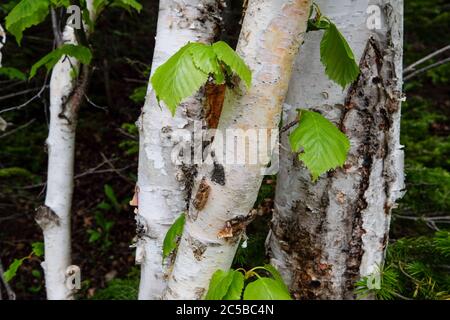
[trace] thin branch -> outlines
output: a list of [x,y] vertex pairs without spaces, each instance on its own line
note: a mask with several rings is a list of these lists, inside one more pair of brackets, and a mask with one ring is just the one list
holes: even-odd
[[289,123],[282,128],[281,127],[280,133],[283,133],[287,131],[297,124],[299,123],[299,119],[297,119]]
[[108,110],[108,107],[106,107],[100,106],[93,102],[87,95],[86,93],[84,96],[87,102],[94,107],[106,111]]
[[46,90],[45,89],[49,87],[47,84],[48,75],[47,73],[45,80],[44,79],[44,84],[39,92],[34,96],[30,99],[24,103],[20,105],[16,106],[10,107],[0,110],[0,114],[11,111],[15,110],[19,110],[25,107],[38,98],[40,98],[42,93]]
[[424,57],[412,64],[406,68],[405,68],[403,72],[404,74],[410,72],[414,71],[417,66],[421,64],[445,51],[450,49],[450,45],[448,45]]
[[25,124],[18,127],[12,130],[1,135],[0,134],[0,139],[13,134],[16,132],[25,128],[32,124],[36,119],[33,119],[31,120]]
[[442,60],[425,67],[422,68],[416,71],[411,73],[404,77],[404,81],[406,81],[416,76],[433,68],[437,67],[446,63],[450,61],[450,57],[447,58]]
[[3,96],[0,97],[0,101],[5,100],[19,96],[27,94],[31,92],[36,91],[41,89],[40,87],[36,87],[36,88],[29,89],[17,92]]
[[127,132],[124,129],[120,128],[115,129],[120,133],[136,141],[138,141],[139,140],[138,136],[136,136]]
[[[113,171],[114,172],[125,181],[133,185],[135,184],[132,180],[127,177],[120,172],[124,170],[124,168],[120,169],[116,169],[115,167],[109,159],[101,152],[101,155],[104,160]],[[125,167],[126,168],[132,167],[130,166],[132,165]]]

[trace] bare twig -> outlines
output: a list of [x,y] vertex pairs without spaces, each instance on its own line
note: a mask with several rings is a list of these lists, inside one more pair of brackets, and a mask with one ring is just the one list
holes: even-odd
[[38,98],[40,98],[42,94],[48,86],[47,84],[48,74],[47,74],[44,81],[44,84],[39,92],[34,96],[30,99],[24,103],[20,105],[16,106],[10,107],[0,110],[0,114],[11,111],[15,110],[19,110],[25,107]]
[[27,94],[34,91],[41,90],[40,86],[35,88],[29,89],[17,92],[3,96],[0,97],[0,101],[5,100],[19,96]]
[[413,72],[404,77],[404,81],[406,81],[422,73],[439,66],[444,64],[450,61],[450,57],[446,58],[437,62]]
[[[124,170],[124,168],[120,169],[116,169],[115,167],[109,159],[101,152],[101,155],[104,160],[113,171],[114,172],[125,181],[133,185],[135,184],[132,180],[127,177],[120,172]],[[132,166],[131,164],[130,166],[124,167],[127,168],[128,168]]]
[[36,119],[33,119],[31,120],[25,124],[18,127],[12,130],[1,135],[0,134],[0,139],[13,134],[16,132],[25,128],[32,124],[35,120]]
[[137,141],[139,140],[138,136],[133,135],[127,132],[124,129],[120,128],[115,129],[122,134],[132,139],[133,140]]
[[108,110],[108,107],[106,107],[100,106],[95,103],[85,94],[84,96],[87,102],[94,107],[99,109],[106,110],[104,111]]
[[419,65],[436,56],[445,51],[450,49],[450,45],[448,45],[444,47],[438,50],[437,50],[412,64],[406,68],[404,69],[403,73],[405,74],[416,70],[415,68]]

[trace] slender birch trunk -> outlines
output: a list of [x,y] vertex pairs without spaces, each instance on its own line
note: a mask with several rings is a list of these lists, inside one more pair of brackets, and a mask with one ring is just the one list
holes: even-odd
[[[296,108],[306,108],[318,111],[339,126],[351,140],[351,149],[345,166],[321,177],[316,183],[312,182],[307,169],[295,160],[296,156],[290,152],[287,134],[281,137],[282,144],[280,168],[278,179],[272,228],[268,238],[268,249],[271,261],[281,272],[296,298],[303,299],[354,299],[354,282],[360,278],[377,271],[377,267],[383,263],[388,237],[391,212],[404,190],[403,153],[399,140],[400,126],[400,106],[402,98],[402,33],[403,1],[395,0],[343,0],[338,2],[329,0],[319,0],[318,3],[324,15],[330,17],[342,31],[360,62],[361,73],[357,81],[345,91],[327,79],[319,58],[321,32],[308,32],[301,54],[297,58],[295,69],[291,82],[284,111],[286,124],[296,117]],[[376,14],[379,8],[381,15],[377,26]]]
[[6,33],[3,28],[1,24],[0,25],[0,67],[2,67],[2,53],[1,51],[6,42]]
[[[170,258],[163,263],[162,254],[162,242],[170,226],[179,215],[186,211],[195,167],[188,163],[181,165],[175,163],[175,159],[182,161],[176,154],[172,157],[173,150],[182,142],[175,136],[174,131],[178,129],[183,129],[190,135],[194,130],[194,121],[203,119],[203,95],[199,94],[195,97],[187,100],[177,109],[177,114],[173,118],[167,108],[158,106],[153,88],[149,84],[146,101],[138,123],[140,130],[140,147],[137,190],[138,208],[136,217],[138,228],[136,262],[141,265],[141,276],[139,292],[139,299],[161,299],[162,293],[166,286],[167,270],[170,263]],[[198,42],[209,43],[213,42],[219,34],[221,26],[221,12],[223,5],[222,0],[191,0],[185,1],[172,0],[168,1],[160,1],[156,41],[152,66],[152,73],[163,63],[180,48],[189,42]]]
[[[60,300],[73,299],[73,291],[66,283],[67,277],[71,276],[68,269],[71,263],[71,211],[73,187],[75,136],[78,110],[82,101],[88,82],[88,73],[85,65],[78,82],[73,76],[73,69],[79,70],[81,64],[76,59],[69,57],[63,58],[53,68],[50,84],[50,120],[49,133],[46,143],[48,154],[48,167],[45,205],[37,209],[36,220],[43,230],[45,247],[45,260],[42,264],[45,275],[47,299],[52,300]],[[75,30],[70,26],[66,26],[63,35],[63,43],[76,44]],[[87,0],[87,6],[91,15],[91,20],[95,21],[95,15],[93,11],[93,0]]]
[[[245,226],[253,218],[249,213],[256,199],[263,177],[261,173],[262,165],[243,165],[221,164],[219,158],[223,146],[218,134],[228,129],[261,129],[276,130],[289,81],[294,60],[305,31],[311,2],[306,0],[249,0],[237,48],[238,52],[253,72],[253,85],[248,91],[242,85],[234,90],[227,90],[220,122],[207,161],[214,165],[205,164],[200,168],[194,188],[195,192],[178,250],[174,267],[165,294],[165,299],[199,299],[204,296],[212,275],[217,269],[229,269]],[[258,145],[245,142],[250,154]],[[234,149],[234,143],[226,144],[227,153]]]

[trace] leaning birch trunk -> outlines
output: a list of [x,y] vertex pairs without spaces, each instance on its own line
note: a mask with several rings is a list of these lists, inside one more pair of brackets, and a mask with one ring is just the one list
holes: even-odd
[[[192,183],[192,175],[195,168],[189,164],[179,165],[172,158],[173,151],[181,143],[173,132],[183,128],[189,135],[194,129],[194,121],[201,120],[204,100],[200,94],[193,98],[186,100],[178,109],[174,118],[167,108],[158,105],[154,91],[149,84],[145,105],[138,123],[140,130],[140,147],[137,190],[138,207],[136,219],[138,227],[136,262],[141,265],[141,276],[139,292],[139,299],[143,300],[152,299],[160,299],[166,284],[167,270],[170,263],[170,258],[163,263],[162,250],[162,244],[169,227],[180,214],[186,211]],[[152,73],[163,63],[180,48],[189,42],[212,43],[219,34],[221,23],[221,10],[223,6],[222,0],[194,0],[182,1],[160,1],[156,41],[152,66]]]
[[[212,275],[218,269],[229,270],[246,223],[253,219],[250,213],[262,181],[263,165],[221,163],[223,145],[219,135],[230,129],[245,130],[250,129],[277,130],[283,102],[286,94],[295,56],[302,40],[302,35],[305,31],[310,7],[310,0],[249,0],[239,40],[237,51],[243,58],[253,73],[253,85],[248,91],[242,85],[234,90],[227,90],[218,129],[206,161],[215,165],[203,164],[199,171],[194,188],[195,192],[178,250],[174,267],[165,294],[165,299],[201,299],[205,293]],[[257,144],[245,142],[250,154],[255,151]],[[227,156],[234,148],[234,140],[226,146]]]
[[[312,182],[308,171],[289,150],[287,135],[281,136],[282,146],[272,228],[267,241],[271,263],[279,269],[295,297],[301,299],[341,299],[354,298],[354,282],[360,278],[374,273],[383,262],[388,238],[391,211],[404,190],[403,153],[399,140],[400,126],[400,107],[402,96],[402,29],[403,1],[395,0],[344,0],[340,1],[320,0],[318,3],[324,15],[330,17],[342,31],[360,62],[361,74],[355,83],[345,91],[327,79],[319,59],[320,41],[321,36],[319,32],[308,33],[301,54],[297,59],[295,71],[291,80],[284,112],[284,123],[290,123],[296,116],[296,108],[305,108],[318,111],[339,126],[351,140],[351,149],[344,167],[322,176],[316,183]],[[377,26],[376,11],[382,14]]]
[[[75,269],[69,270],[71,262],[71,211],[73,186],[75,135],[77,120],[77,112],[83,98],[85,88],[88,80],[86,76],[78,83],[73,77],[73,68],[79,69],[80,64],[76,59],[69,57],[63,58],[53,68],[50,84],[50,118],[49,133],[46,143],[48,154],[48,167],[45,205],[37,209],[36,220],[43,230],[45,249],[45,259],[42,265],[45,275],[47,299],[52,300],[60,300],[73,299],[73,291],[70,286],[66,284],[67,279]],[[70,26],[66,26],[63,35],[64,43],[76,43],[75,30]],[[90,11],[92,21],[94,21],[94,15],[92,9],[93,0],[88,0],[87,5]]]

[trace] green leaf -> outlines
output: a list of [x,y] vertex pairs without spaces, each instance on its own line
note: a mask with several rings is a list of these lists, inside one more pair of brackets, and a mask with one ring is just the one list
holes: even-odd
[[225,295],[222,300],[240,300],[242,295],[242,291],[244,287],[244,276],[241,272],[237,271],[234,271],[233,279],[229,287],[228,291]]
[[60,7],[62,6],[67,8],[68,7],[71,5],[70,0],[50,0],[51,4],[52,4],[56,7]]
[[196,67],[202,71],[207,74],[214,74],[218,84],[223,83],[225,78],[221,67],[218,60],[217,61],[217,56],[212,46],[200,43],[191,43],[191,46],[189,47],[189,51]]
[[284,286],[277,281],[273,279],[269,278],[260,278],[255,281],[248,284],[244,292],[243,300],[292,300],[291,296]]
[[289,291],[289,289],[285,283],[281,275],[275,267],[269,264],[264,265],[264,269],[268,271],[276,281],[280,283],[285,289],[288,293]]
[[16,80],[14,79],[25,81],[27,78],[26,74],[15,68],[9,67],[1,67],[0,70],[0,76],[4,76],[11,80]]
[[114,1],[106,0],[94,0],[93,5],[94,8],[97,13],[101,12],[106,6],[110,4],[111,6],[120,7],[125,9],[129,11],[132,9],[134,9],[139,12],[142,10],[142,6],[138,1],[134,0],[112,0]]
[[157,68],[151,79],[152,86],[155,91],[158,101],[161,100],[165,103],[173,115],[175,114],[176,108],[181,102],[184,99],[194,94],[208,79],[208,74],[197,68],[193,61],[191,53],[189,49],[196,44],[189,43],[183,47],[163,64]]
[[114,2],[113,0],[112,6],[116,6],[121,7],[129,11],[131,10],[129,9],[134,9],[139,12],[142,10],[142,6],[138,1],[134,0],[115,0]]
[[114,191],[112,187],[110,185],[106,184],[104,186],[104,192],[106,196],[110,201],[114,207],[114,208],[116,212],[120,212],[121,211],[121,207],[118,201]]
[[32,251],[35,256],[39,257],[43,256],[44,252],[44,243],[42,242],[35,242],[33,243],[32,244]]
[[70,56],[80,61],[81,63],[86,65],[90,63],[92,59],[92,55],[91,51],[87,48],[80,45],[66,44],[56,49],[42,58],[32,66],[30,73],[30,79],[36,75],[37,70],[43,66],[49,71],[54,67],[63,56]]
[[231,70],[239,76],[245,83],[248,88],[251,86],[252,79],[252,75],[251,71],[239,55],[226,43],[222,41],[218,41],[212,45],[213,49],[216,54],[218,59],[231,68]]
[[170,255],[171,252],[174,251],[177,246],[177,240],[182,234],[184,228],[185,220],[185,215],[183,212],[175,221],[169,229],[164,239],[163,244],[163,259]]
[[325,67],[325,72],[329,78],[344,88],[349,84],[356,80],[360,72],[353,53],[346,40],[337,28],[335,24],[329,23],[328,27],[325,31],[322,39],[320,48],[321,60]]
[[240,300],[241,295],[244,284],[244,277],[241,272],[230,269],[229,271],[217,270],[213,275],[210,281],[209,288],[207,293],[205,297],[206,300]]
[[49,12],[49,0],[22,0],[11,11],[6,18],[6,28],[10,33],[14,35],[19,45],[20,45],[23,35],[24,30],[30,27],[38,24],[44,21],[47,16]]
[[312,111],[302,110],[300,114],[299,126],[290,134],[289,139],[291,147],[294,152],[299,152],[303,147],[303,151],[300,153],[299,158],[312,173],[313,180],[316,180],[321,174],[344,164],[350,147],[350,143],[347,137],[327,119],[320,114]]
[[19,268],[22,265],[23,261],[27,258],[24,258],[20,259],[14,259],[13,263],[12,263],[4,273],[3,276],[5,281],[8,282],[13,279],[16,275]]
[[101,233],[99,231],[91,229],[88,229],[87,232],[90,236],[88,240],[89,243],[93,243],[97,241],[101,238]]

